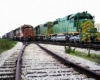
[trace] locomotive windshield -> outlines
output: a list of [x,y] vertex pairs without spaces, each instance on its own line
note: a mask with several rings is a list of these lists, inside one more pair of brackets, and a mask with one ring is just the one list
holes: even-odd
[[79,19],[93,19],[93,18],[90,14],[84,13],[80,13],[78,16]]

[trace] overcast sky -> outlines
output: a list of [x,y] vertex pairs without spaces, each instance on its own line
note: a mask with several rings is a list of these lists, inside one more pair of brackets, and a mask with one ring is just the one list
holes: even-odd
[[33,26],[34,27],[40,24],[43,24],[49,21],[54,21],[55,19],[64,17],[70,14],[76,13],[79,12],[87,11],[93,15],[95,16],[95,23],[100,23],[100,0],[0,0],[0,36],[1,36],[6,33],[18,27],[19,27],[24,24],[29,24]]

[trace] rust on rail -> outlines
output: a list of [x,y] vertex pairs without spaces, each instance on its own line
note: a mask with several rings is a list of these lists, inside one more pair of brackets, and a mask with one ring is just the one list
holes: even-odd
[[20,55],[19,53],[18,58],[16,62],[17,62],[16,67],[16,69],[15,80],[20,80],[20,75],[21,71],[19,70],[21,70],[21,66],[22,56],[25,48],[27,44],[27,41],[20,52]]

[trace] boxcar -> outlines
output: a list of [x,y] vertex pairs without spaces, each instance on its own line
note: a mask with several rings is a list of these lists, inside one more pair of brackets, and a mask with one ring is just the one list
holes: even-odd
[[8,34],[8,39],[14,40],[13,39],[14,36],[13,31],[10,31]]

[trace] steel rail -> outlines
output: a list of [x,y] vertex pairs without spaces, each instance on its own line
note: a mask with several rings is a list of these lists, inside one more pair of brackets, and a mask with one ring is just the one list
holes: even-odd
[[91,71],[91,70],[81,66],[70,61],[52,52],[47,49],[46,49],[38,44],[36,43],[39,47],[51,55],[54,56],[62,62],[67,65],[74,67],[76,71],[80,71],[78,72],[86,74],[88,77],[96,78],[94,79],[100,80],[100,74],[95,73],[97,72]]
[[18,54],[18,59],[16,61],[17,65],[16,63],[16,69],[15,76],[15,80],[20,80],[20,76],[21,70],[20,72],[21,68],[22,56],[25,48],[27,44],[27,41],[20,52],[19,56]]
[[86,44],[76,43],[71,43],[59,42],[40,42],[38,43],[49,44],[58,45],[65,46],[69,46],[69,45],[73,47],[84,48],[90,48],[94,50],[100,50],[100,45],[98,44],[90,44],[92,43],[88,44],[90,43]]

